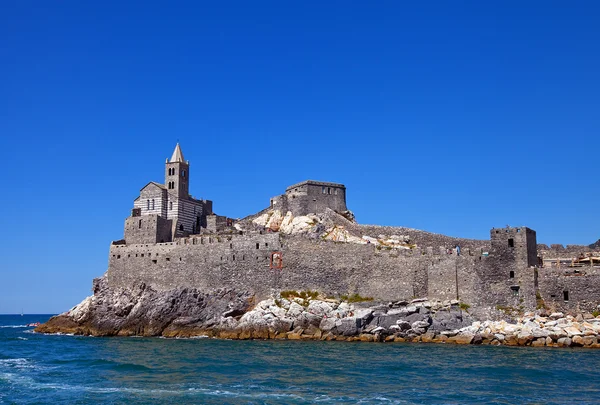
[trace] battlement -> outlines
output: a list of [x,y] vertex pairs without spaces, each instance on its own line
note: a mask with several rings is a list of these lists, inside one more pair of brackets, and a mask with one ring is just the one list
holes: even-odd
[[342,184],[330,182],[326,182],[310,180],[306,180],[292,185],[286,188],[286,191],[292,191],[293,189],[297,189],[302,188],[305,186],[310,186],[325,187],[343,189],[347,188]]

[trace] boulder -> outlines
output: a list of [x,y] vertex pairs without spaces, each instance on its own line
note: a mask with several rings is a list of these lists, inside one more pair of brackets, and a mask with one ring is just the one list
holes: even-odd
[[314,300],[316,301],[311,301],[309,305],[308,304],[307,312],[322,317],[326,316],[329,317],[331,316],[333,309],[328,303],[322,301]]
[[569,326],[564,328],[564,331],[567,333],[568,337],[579,336],[583,334],[577,327],[573,326]]
[[576,335],[572,337],[572,345],[575,346],[584,346],[584,339],[583,337],[579,335]]
[[471,321],[470,317],[464,312],[457,308],[450,309],[442,309],[438,311],[434,314],[432,318],[431,329],[435,331],[439,331],[459,329],[470,325]]
[[304,307],[293,301],[290,304],[289,310],[287,312],[287,316],[293,319],[300,317],[300,316],[304,311]]
[[336,325],[335,329],[337,330],[337,334],[344,336],[352,336],[357,334],[360,327],[358,324],[360,321],[355,318],[344,318],[336,321]]
[[370,325],[374,325],[383,327],[384,328],[389,329],[392,325],[396,325],[398,321],[402,319],[401,315],[397,314],[384,314],[386,315],[381,315],[373,318],[370,322]]
[[416,328],[423,329],[427,329],[429,326],[429,322],[425,321],[416,321],[411,324],[412,329],[418,329]]
[[572,343],[572,341],[570,338],[566,337],[565,338],[561,338],[557,340],[557,345],[560,347],[570,347]]
[[411,324],[408,322],[403,320],[399,320],[398,322],[397,320],[397,325],[402,331],[406,331],[410,329],[411,329]]
[[474,338],[474,334],[469,333],[465,333],[463,334],[459,334],[448,338],[447,342],[449,343],[462,344],[466,345],[467,344],[471,344]]
[[546,345],[546,339],[544,338],[539,338],[537,339],[536,339],[531,342],[531,346],[536,347],[541,347]]
[[323,318],[320,323],[319,326],[320,329],[325,332],[329,332],[330,331],[336,327],[336,319],[334,318]]

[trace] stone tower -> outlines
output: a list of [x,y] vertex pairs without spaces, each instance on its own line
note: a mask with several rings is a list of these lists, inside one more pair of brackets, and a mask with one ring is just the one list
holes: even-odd
[[538,262],[537,255],[537,249],[536,232],[526,227],[508,227],[504,228],[495,228],[490,231],[491,239],[492,253],[497,257],[503,258],[506,260],[513,260],[519,267],[524,268],[533,266],[537,266]]
[[171,158],[166,160],[165,175],[165,185],[169,194],[173,194],[178,198],[188,198],[189,194],[189,162],[185,162],[179,143],[177,144]]

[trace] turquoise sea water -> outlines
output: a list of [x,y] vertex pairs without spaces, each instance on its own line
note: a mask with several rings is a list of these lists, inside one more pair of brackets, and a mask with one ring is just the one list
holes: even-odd
[[583,349],[546,349],[416,344],[386,344],[337,342],[231,341],[206,339],[102,338],[33,334],[24,324],[47,320],[49,316],[0,316],[0,403],[144,404],[148,403],[247,404],[306,404],[313,403],[356,404],[600,404],[600,351]]

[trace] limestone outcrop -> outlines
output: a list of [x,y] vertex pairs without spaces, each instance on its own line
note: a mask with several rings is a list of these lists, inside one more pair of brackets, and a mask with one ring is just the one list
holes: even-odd
[[[404,235],[390,235],[380,234],[376,236],[359,234],[355,234],[339,221],[340,218],[355,220],[353,214],[349,211],[339,214],[329,210],[322,214],[310,214],[303,216],[294,216],[292,212],[288,211],[284,215],[280,210],[272,209],[253,219],[251,224],[263,228],[273,232],[279,232],[286,235],[303,235],[328,241],[363,244],[372,244],[375,246],[388,249],[410,249],[417,246],[411,242],[410,236]],[[238,230],[243,230],[242,226],[238,224]]]

